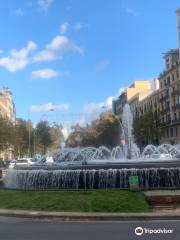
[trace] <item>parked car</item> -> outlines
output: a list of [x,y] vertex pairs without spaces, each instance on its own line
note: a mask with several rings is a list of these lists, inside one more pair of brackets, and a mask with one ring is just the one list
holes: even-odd
[[168,159],[166,160],[172,159],[172,155],[170,154],[160,153],[162,154],[152,154],[150,157],[153,159]]
[[33,162],[31,158],[21,158],[23,159],[13,160],[11,161],[9,165],[9,168],[13,168],[17,166],[29,166],[36,163],[34,161]]
[[8,168],[9,167],[11,169],[15,167],[17,160],[14,160],[10,161]]

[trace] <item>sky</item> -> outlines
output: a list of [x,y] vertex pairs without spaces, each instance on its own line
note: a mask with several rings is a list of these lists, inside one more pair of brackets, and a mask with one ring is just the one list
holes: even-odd
[[37,0],[7,0],[0,2],[0,29],[1,33],[0,44],[0,87],[9,87],[13,93],[13,97],[16,107],[16,114],[18,118],[30,119],[35,123],[43,119],[70,124],[77,122],[84,124],[102,111],[111,107],[112,99],[118,96],[123,88],[128,86],[135,80],[151,79],[157,77],[164,69],[163,54],[169,49],[178,47],[176,10],[180,5],[178,0],[153,0],[149,1],[141,0]]

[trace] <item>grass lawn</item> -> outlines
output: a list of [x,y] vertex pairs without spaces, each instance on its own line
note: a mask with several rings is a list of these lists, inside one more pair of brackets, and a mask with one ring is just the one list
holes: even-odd
[[106,191],[102,190],[98,191],[73,191],[67,192],[55,191],[27,191],[5,190],[0,189],[0,208],[13,209],[33,210],[56,211],[61,211],[84,212],[145,212],[149,211],[149,207],[142,192],[132,192],[124,190],[110,190]]

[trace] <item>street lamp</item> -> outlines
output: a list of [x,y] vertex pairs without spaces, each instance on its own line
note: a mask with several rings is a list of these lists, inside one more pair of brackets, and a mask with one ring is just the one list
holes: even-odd
[[47,110],[46,113],[42,114],[40,118],[40,122],[41,121],[43,120],[43,117],[45,121],[45,117],[47,117],[47,112],[51,112],[55,110],[54,108],[51,108]]
[[28,109],[28,157],[30,157],[30,146],[31,142],[30,131],[30,109]]
[[[28,156],[31,157],[31,150],[30,152],[31,146],[31,128],[30,113],[30,109],[28,109]],[[35,152],[36,147],[35,144],[35,130],[33,134],[34,142],[34,154]],[[53,108],[51,108],[46,111],[48,112],[56,110]],[[42,120],[42,117],[46,115],[47,114],[43,114],[41,117]]]

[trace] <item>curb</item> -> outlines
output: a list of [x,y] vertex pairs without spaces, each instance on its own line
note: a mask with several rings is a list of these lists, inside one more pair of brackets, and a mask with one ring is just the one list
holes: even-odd
[[180,219],[180,212],[173,212],[169,211],[165,212],[161,212],[139,213],[90,213],[68,212],[56,212],[38,211],[16,210],[4,209],[0,209],[0,216],[13,217],[33,218],[40,219],[55,219],[65,221],[118,221],[139,220],[175,220]]

